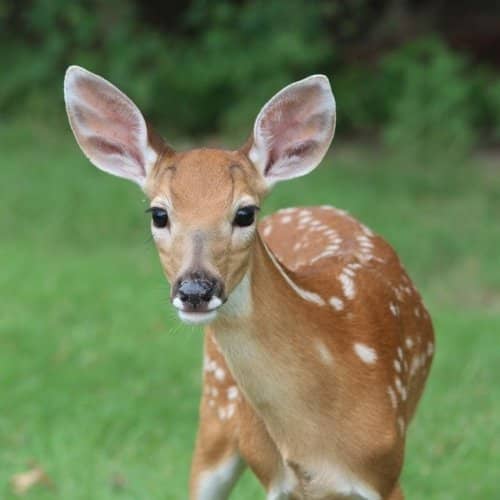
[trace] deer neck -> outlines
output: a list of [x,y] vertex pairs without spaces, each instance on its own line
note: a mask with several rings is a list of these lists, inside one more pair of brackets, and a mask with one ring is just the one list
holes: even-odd
[[[208,329],[223,345],[226,336],[237,334],[243,340],[240,336],[269,339],[281,333],[287,325],[289,318],[297,308],[304,305],[300,303],[303,296],[309,293],[299,287],[291,278],[288,271],[282,267],[258,234],[257,234],[254,251],[247,270],[239,284],[230,296],[219,317]],[[287,332],[288,337],[293,332]]]
[[[280,419],[280,415],[273,413],[275,408],[290,408],[292,401],[296,401],[296,392],[304,377],[301,359],[308,349],[306,328],[301,328],[307,303],[304,296],[310,301],[320,300],[319,296],[307,292],[296,285],[270,252],[258,235],[256,246],[248,272],[241,282],[232,303],[227,304],[228,310],[207,328],[207,332],[213,335],[236,381],[251,403],[266,420]],[[283,404],[277,404],[281,399]]]

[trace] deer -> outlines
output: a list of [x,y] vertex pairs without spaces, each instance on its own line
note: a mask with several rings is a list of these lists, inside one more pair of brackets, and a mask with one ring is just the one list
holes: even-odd
[[203,376],[198,429],[189,482],[190,500],[226,500],[245,467],[249,467],[262,485],[268,500],[318,500],[335,499],[396,500],[404,498],[400,482],[407,430],[423,391],[434,353],[434,334],[431,318],[395,251],[384,239],[343,210],[328,205],[284,208],[258,222],[258,213],[264,199],[276,183],[308,174],[318,166],[330,147],[336,125],[336,104],[327,76],[313,75],[284,87],[265,104],[258,114],[249,140],[237,151],[203,147],[176,152],[147,122],[136,105],[114,85],[96,74],[77,66],[68,67],[64,82],[65,103],[71,129],[83,153],[99,169],[138,184],[150,202],[151,231],[163,271],[170,286],[170,302],[182,322],[204,326]]

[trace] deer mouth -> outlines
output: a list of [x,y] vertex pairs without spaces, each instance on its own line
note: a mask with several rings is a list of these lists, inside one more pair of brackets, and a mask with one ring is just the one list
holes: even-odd
[[200,325],[207,324],[211,322],[216,318],[217,314],[217,310],[212,310],[204,312],[190,312],[179,310],[177,310],[178,316],[184,323],[192,325]]
[[195,304],[190,303],[182,300],[179,296],[173,298],[172,303],[176,310],[180,319],[185,323],[197,325],[202,324],[206,324],[212,321],[216,318],[219,308],[224,304],[225,300],[215,296],[211,297],[210,300]]

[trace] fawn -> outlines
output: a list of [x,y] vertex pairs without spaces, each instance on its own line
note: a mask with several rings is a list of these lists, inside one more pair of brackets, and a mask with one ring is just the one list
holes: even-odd
[[276,182],[301,176],[315,169],[327,151],[334,135],[336,112],[335,101],[327,77],[317,74],[287,86],[274,96],[258,113],[250,139],[240,150],[199,149],[177,152],[152,130],[132,101],[108,81],[75,65],[67,70],[64,86],[67,113],[76,140],[88,159],[101,170],[136,182],[150,199],[151,229],[165,275],[171,285],[171,302],[183,322],[205,325],[203,389],[198,436],[191,470],[190,499],[225,500],[246,464],[250,467],[265,488],[268,499],[402,499],[399,478],[403,461],[406,430],[423,390],[434,352],[434,337],[431,319],[395,252],[383,239],[343,211],[329,206],[283,209],[261,222],[258,229],[256,218],[262,200]]

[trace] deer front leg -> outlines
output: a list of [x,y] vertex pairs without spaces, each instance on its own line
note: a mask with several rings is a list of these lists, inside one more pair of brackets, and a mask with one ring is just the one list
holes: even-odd
[[210,460],[211,451],[205,449],[204,445],[197,445],[193,461],[190,482],[190,500],[226,500],[240,475],[244,467],[244,463],[235,448],[231,447],[231,443],[225,443],[221,456],[215,461]]
[[192,463],[190,483],[190,500],[226,500],[244,468],[244,463],[239,451],[240,406],[242,402],[241,394],[228,368],[211,335],[207,334],[205,340],[203,386],[203,391],[200,408],[200,418],[198,434]]

